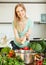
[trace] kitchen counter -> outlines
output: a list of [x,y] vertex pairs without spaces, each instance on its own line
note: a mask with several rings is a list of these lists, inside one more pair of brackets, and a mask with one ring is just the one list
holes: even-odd
[[6,44],[3,43],[0,43],[0,48],[5,47],[9,46],[7,45],[9,44],[4,43]]
[[0,43],[0,52],[2,48],[7,47],[8,47],[8,44],[4,43],[6,44],[3,43]]
[[[31,39],[30,42],[33,42],[38,41],[38,42],[43,40],[43,39],[33,38],[35,39]],[[46,41],[46,39],[44,39],[45,41]]]

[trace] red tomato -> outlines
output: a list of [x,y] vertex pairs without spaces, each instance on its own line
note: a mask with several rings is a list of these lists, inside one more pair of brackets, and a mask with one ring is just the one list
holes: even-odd
[[7,56],[9,59],[11,57],[8,53]]
[[37,60],[36,65],[43,65],[43,62],[42,61],[38,61]]
[[14,53],[13,49],[12,51],[11,49],[9,52],[10,57],[12,57]]
[[11,53],[9,53],[10,57],[12,57],[14,55]]
[[27,46],[22,49],[24,50],[29,50],[29,48]]

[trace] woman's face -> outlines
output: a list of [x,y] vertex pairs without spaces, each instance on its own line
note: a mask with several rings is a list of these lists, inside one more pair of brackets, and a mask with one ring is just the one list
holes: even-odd
[[25,17],[25,13],[26,13],[24,9],[20,6],[18,8],[17,6],[16,12],[19,18],[22,19]]

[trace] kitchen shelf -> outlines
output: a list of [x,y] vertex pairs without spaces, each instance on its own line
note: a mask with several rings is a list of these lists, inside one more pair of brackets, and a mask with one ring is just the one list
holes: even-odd
[[34,22],[34,24],[46,24],[46,22]]
[[18,2],[0,2],[0,4],[4,3],[3,4],[9,3],[7,4],[17,3],[21,3],[19,2],[23,3],[28,4],[26,3],[33,4],[46,4],[46,2],[32,2],[28,1],[30,2],[26,1],[20,2],[22,1]]
[[[0,22],[0,24],[12,24],[12,22]],[[34,24],[46,24],[46,22],[34,22]]]
[[0,24],[13,24],[10,22],[0,22]]

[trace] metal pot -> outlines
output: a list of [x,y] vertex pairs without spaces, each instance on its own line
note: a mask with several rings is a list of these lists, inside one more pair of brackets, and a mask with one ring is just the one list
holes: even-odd
[[31,50],[25,50],[24,56],[24,60],[25,64],[28,64],[33,62],[33,56],[31,52],[29,51]]

